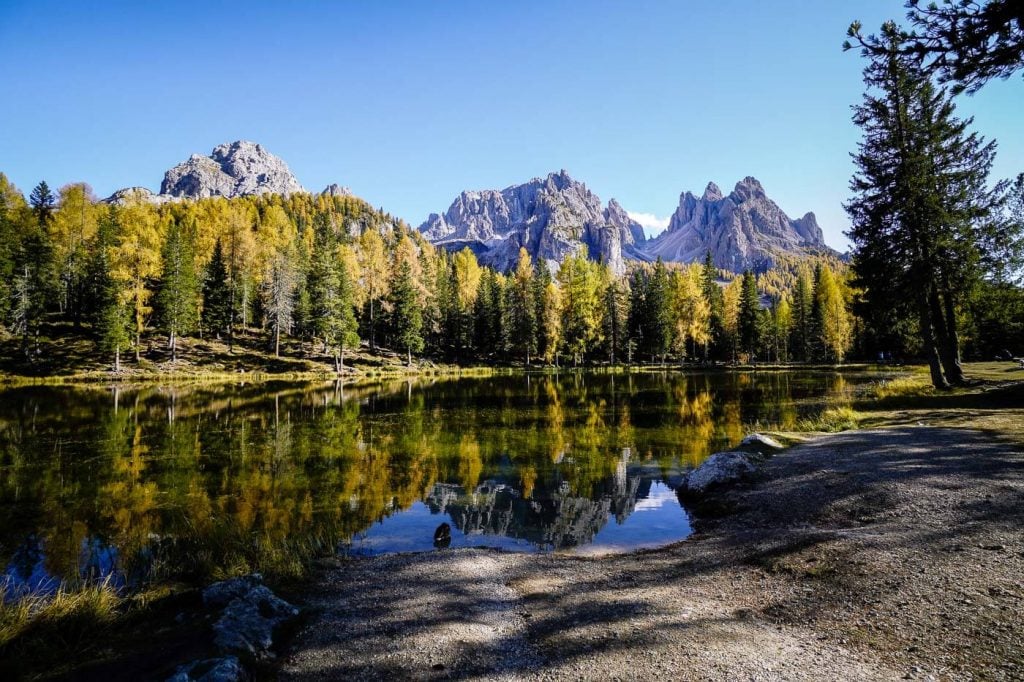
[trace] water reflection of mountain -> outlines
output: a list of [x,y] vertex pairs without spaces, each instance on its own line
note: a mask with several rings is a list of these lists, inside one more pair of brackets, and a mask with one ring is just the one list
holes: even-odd
[[558,549],[587,545],[612,519],[621,524],[633,513],[638,500],[648,497],[653,480],[652,474],[641,467],[627,467],[623,462],[614,476],[600,484],[590,497],[573,496],[565,484],[548,490],[538,484],[530,498],[525,498],[517,488],[506,481],[490,479],[477,486],[468,495],[460,484],[436,483],[425,501],[434,514],[447,514],[458,529],[467,535],[498,535],[527,541],[539,547]]
[[427,503],[450,514],[463,544],[486,532],[499,546],[573,547],[591,542],[597,532],[624,548],[658,523],[660,537],[674,537],[675,515],[638,514],[637,501],[645,498],[644,512],[669,499],[677,470],[694,466],[711,452],[738,442],[751,424],[783,429],[845,397],[849,379],[833,374],[783,373],[678,374],[674,373],[600,374],[575,373],[537,377],[520,375],[355,387],[331,383],[112,387],[22,386],[0,391],[0,572],[32,587],[43,580],[98,580],[118,572],[130,586],[144,579],[200,579],[233,570],[292,570],[302,552],[318,552],[377,527],[382,521],[422,513],[430,534],[443,519],[431,515]]

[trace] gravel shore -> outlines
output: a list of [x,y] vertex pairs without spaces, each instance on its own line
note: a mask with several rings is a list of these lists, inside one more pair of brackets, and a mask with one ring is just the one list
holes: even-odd
[[755,480],[721,495],[714,506],[721,516],[698,519],[697,533],[687,541],[657,550],[595,559],[563,555],[523,555],[484,550],[441,551],[326,563],[304,598],[311,616],[282,659],[281,678],[289,680],[361,678],[410,679],[752,679],[1024,679],[1024,453],[1019,445],[987,432],[959,428],[899,427],[818,437],[770,459]]

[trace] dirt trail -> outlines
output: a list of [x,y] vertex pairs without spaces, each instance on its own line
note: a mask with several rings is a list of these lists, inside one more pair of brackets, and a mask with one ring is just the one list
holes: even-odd
[[482,550],[449,551],[334,562],[324,567],[305,604],[315,613],[284,660],[281,677],[291,680],[352,678],[633,679],[666,676],[675,679],[1024,679],[1024,454],[1018,445],[978,431],[927,427],[902,427],[822,437],[770,459],[758,480],[721,497],[733,514],[700,522],[698,534],[688,541],[656,551],[594,559],[566,556],[529,556]]

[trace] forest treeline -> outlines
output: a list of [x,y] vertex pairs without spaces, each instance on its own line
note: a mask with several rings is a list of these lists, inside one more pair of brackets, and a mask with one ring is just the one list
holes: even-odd
[[[112,204],[97,201],[86,184],[69,184],[54,193],[42,182],[26,198],[0,174],[0,310],[5,330],[27,362],[64,334],[91,335],[97,351],[117,370],[126,357],[139,358],[148,339],[161,335],[174,359],[180,337],[218,338],[233,346],[241,331],[264,336],[268,352],[281,353],[283,340],[290,340],[289,352],[329,361],[341,372],[347,356],[361,346],[373,352],[385,347],[403,355],[459,363],[579,365],[602,363],[700,361],[842,362],[850,357],[913,357],[917,350],[911,330],[898,339],[893,328],[873,329],[859,311],[865,300],[844,263],[834,257],[779,257],[776,267],[761,274],[721,272],[711,264],[632,263],[622,275],[581,255],[569,256],[554,268],[546,261],[533,262],[524,249],[514,270],[505,274],[481,265],[470,249],[453,253],[432,246],[417,231],[357,198],[303,194],[173,202],[155,205],[136,197]],[[970,319],[964,330],[993,324],[984,289],[957,311]]]
[[853,344],[855,324],[849,311],[852,296],[845,269],[836,259],[788,263],[775,272],[731,276],[710,264],[635,264],[622,276],[582,255],[568,256],[554,270],[547,261],[532,262],[524,249],[514,270],[505,274],[481,265],[469,248],[455,253],[432,247],[418,232],[358,199],[304,194],[186,201],[154,205],[137,196],[117,205],[97,202],[86,184],[68,184],[55,194],[41,182],[26,200],[0,175],[1,301],[6,328],[29,358],[36,352],[45,322],[51,335],[78,327],[94,335],[97,348],[117,367],[126,354],[141,355],[145,335],[162,334],[173,356],[182,336],[217,337],[231,344],[241,329],[264,333],[268,349],[279,354],[283,337],[299,341],[308,356],[330,358],[340,372],[347,355],[364,343],[371,351],[384,347],[411,358],[422,355],[458,363],[573,364],[690,360],[844,360]]

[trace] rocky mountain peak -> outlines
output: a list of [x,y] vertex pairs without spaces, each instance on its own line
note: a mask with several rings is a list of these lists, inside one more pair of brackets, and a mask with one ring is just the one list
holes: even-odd
[[236,141],[216,146],[209,156],[194,154],[187,160],[167,171],[162,182],[160,194],[178,198],[232,197],[259,194],[280,194],[285,196],[304,191],[284,161],[268,151],[260,144],[248,141]]
[[582,183],[573,179],[565,170],[500,190],[462,191],[444,214],[431,214],[420,229],[429,240],[450,250],[472,249],[483,263],[504,270],[514,267],[520,247],[526,248],[533,259],[546,259],[554,266],[570,253],[584,253],[593,259],[605,262],[618,271],[624,270],[624,254],[640,258],[637,245],[644,243],[643,228],[630,218],[618,203],[611,201],[606,209],[601,200]]
[[767,196],[761,183],[755,178],[748,176],[736,184],[732,193],[725,198],[715,183],[710,183],[700,199],[685,191],[666,231],[646,244],[642,252],[651,259],[660,257],[667,261],[692,262],[700,260],[709,250],[717,266],[737,272],[747,269],[762,270],[770,266],[776,254],[828,249],[812,212],[799,219],[791,219]]
[[717,201],[723,198],[723,194],[718,185],[713,182],[709,182],[706,187],[702,196],[702,200],[707,201]]
[[757,179],[751,176],[748,176],[737,183],[732,194],[736,198],[738,203],[752,199],[765,199],[766,195],[763,187]]
[[336,183],[332,183],[325,188],[321,193],[322,195],[334,197],[353,196],[353,193],[349,187],[340,185]]

